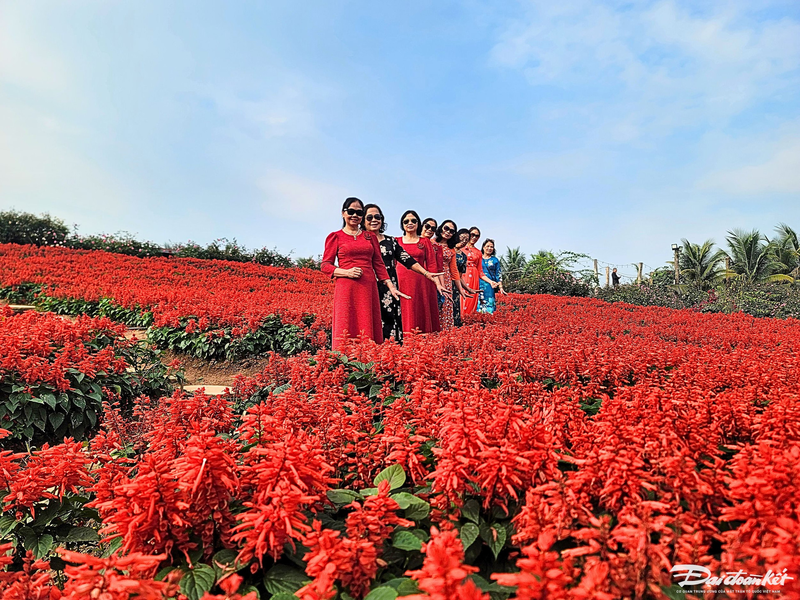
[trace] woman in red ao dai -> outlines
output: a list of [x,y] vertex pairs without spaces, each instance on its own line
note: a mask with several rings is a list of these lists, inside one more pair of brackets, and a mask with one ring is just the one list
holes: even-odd
[[[437,298],[437,288],[441,285],[438,279],[433,283],[421,275],[398,264],[398,286],[410,294],[411,298],[401,300],[401,312],[404,333],[417,330],[422,333],[441,331]],[[429,239],[421,237],[422,224],[417,212],[409,210],[404,213],[401,219],[401,226],[405,234],[396,240],[425,270],[438,272],[436,254]]]
[[332,347],[335,351],[341,346],[346,336],[353,337],[364,334],[379,344],[383,341],[381,314],[377,281],[385,282],[391,294],[398,299],[410,298],[401,294],[391,281],[382,259],[379,245],[375,234],[359,229],[365,213],[363,203],[357,198],[348,198],[342,207],[343,228],[330,234],[326,239],[321,271],[335,280],[332,332]]

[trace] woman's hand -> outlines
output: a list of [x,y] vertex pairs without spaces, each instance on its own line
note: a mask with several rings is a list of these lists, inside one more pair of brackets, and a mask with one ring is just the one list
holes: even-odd
[[501,286],[499,290],[499,291],[501,295],[507,295],[507,293]]
[[357,267],[353,267],[353,268],[344,270],[348,273],[346,277],[354,279],[358,279],[362,276],[363,272],[361,268]]
[[442,294],[445,298],[452,299],[452,287],[450,290],[446,289],[446,286],[442,284],[442,282],[438,278],[433,280],[436,286],[438,292]]
[[425,277],[430,280],[435,282],[439,279],[437,278],[441,276],[445,273],[434,273],[427,271],[424,274]]
[[387,286],[391,295],[397,300],[404,299],[410,300],[412,298],[408,295],[404,294],[398,290],[392,282],[389,279],[387,282]]
[[498,282],[496,282],[492,281],[490,284],[493,289],[498,289],[500,285]]

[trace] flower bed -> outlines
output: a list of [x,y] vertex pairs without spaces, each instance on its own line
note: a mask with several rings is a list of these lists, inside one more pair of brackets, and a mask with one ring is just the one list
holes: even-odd
[[304,269],[287,269],[243,263],[195,259],[139,258],[104,252],[6,244],[0,246],[0,295],[18,300],[25,298],[48,310],[62,314],[84,314],[108,316],[130,325],[152,326],[153,339],[160,347],[184,352],[205,359],[236,358],[272,350],[288,354],[326,345],[330,328],[333,285],[321,272]]
[[[784,573],[795,579],[766,585],[782,598],[796,598],[800,563],[800,411],[796,383],[800,359],[800,323],[603,303],[599,300],[534,296],[508,298],[494,318],[435,336],[408,336],[403,347],[353,340],[341,355],[326,351],[289,358],[275,357],[259,376],[239,378],[230,397],[176,394],[154,402],[138,401],[130,420],[108,411],[103,430],[86,448],[66,443],[24,455],[0,455],[0,489],[6,489],[0,533],[12,542],[16,562],[6,578],[54,594],[80,587],[86,598],[116,580],[124,590],[154,589],[149,597],[235,597],[317,600],[324,598],[386,600],[409,595],[434,598],[689,598],[669,570],[675,565],[699,565],[711,572]],[[87,511],[95,511],[103,542],[88,556],[47,518],[66,505],[82,517],[81,527],[92,527]],[[715,597],[742,597],[747,584],[733,584]],[[34,560],[51,557],[48,571]],[[25,567],[24,550],[33,552]]]

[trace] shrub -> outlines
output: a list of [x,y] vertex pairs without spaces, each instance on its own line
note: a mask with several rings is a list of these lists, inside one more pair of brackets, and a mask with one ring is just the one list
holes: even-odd
[[143,258],[161,255],[161,246],[148,241],[140,241],[136,239],[129,232],[121,232],[114,235],[92,235],[83,237],[75,235],[68,238],[65,245],[73,249],[94,250],[99,250]]
[[678,309],[694,307],[708,298],[708,294],[694,287],[677,288],[667,285],[636,284],[622,285],[615,288],[601,288],[598,292],[598,297],[609,302],[621,302],[641,306],[658,306]]
[[547,271],[528,276],[513,284],[509,292],[528,294],[547,294],[561,296],[589,297],[593,289],[587,283],[578,279],[569,272],[559,271]]
[[28,213],[11,210],[0,212],[0,243],[30,244],[40,246],[63,245],[70,231],[62,220],[46,214],[39,216]]

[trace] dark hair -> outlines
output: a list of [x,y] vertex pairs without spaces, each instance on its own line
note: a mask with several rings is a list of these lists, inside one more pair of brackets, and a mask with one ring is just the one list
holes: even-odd
[[457,241],[456,240],[456,245],[460,242],[461,238],[462,235],[466,234],[469,240],[470,229],[462,228],[457,231],[454,237]]
[[496,254],[496,245],[494,240],[490,238],[486,238],[482,245],[481,250],[482,254],[483,253],[485,246],[490,242],[493,246],[493,252],[492,250],[491,256],[495,256]]
[[480,229],[476,226],[472,226],[474,227],[470,227],[469,229],[470,235],[473,230],[477,230],[480,235],[481,233]]
[[432,221],[434,225],[434,232],[438,228],[438,224],[437,220],[431,217],[427,218],[422,221],[422,225],[430,221]]
[[416,233],[418,236],[421,235],[422,226],[422,222],[418,214],[413,210],[407,210],[402,214],[400,221],[401,230],[405,233],[405,229],[403,225],[403,221],[405,220],[406,216],[410,215],[414,216],[417,220],[417,229]]
[[385,232],[386,226],[385,218],[381,209],[377,204],[371,204],[364,205],[364,218],[361,223],[360,228],[366,231],[366,216],[369,209],[373,208],[377,209],[382,218],[381,225],[378,231],[381,234]]
[[[454,230],[458,231],[458,228],[455,222],[449,219],[445,219],[439,226],[436,232],[435,242],[442,243],[444,240],[443,235],[443,228],[446,223],[451,223]],[[454,249],[459,239],[458,234],[455,232],[447,242],[447,248]]]
[[[364,209],[364,204],[359,198],[353,197],[348,197],[344,202],[342,209],[342,213],[349,208],[353,203],[358,202]],[[343,217],[343,227],[346,226],[346,221]],[[362,222],[363,224],[363,217]]]

